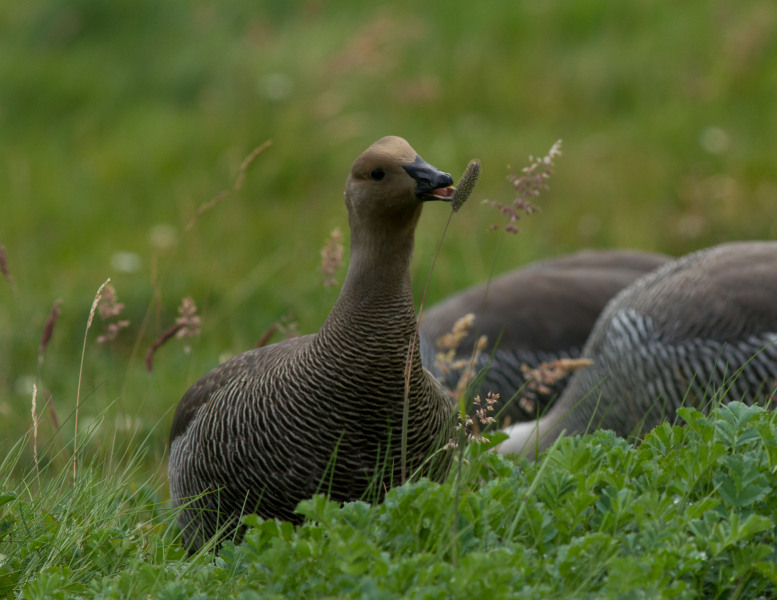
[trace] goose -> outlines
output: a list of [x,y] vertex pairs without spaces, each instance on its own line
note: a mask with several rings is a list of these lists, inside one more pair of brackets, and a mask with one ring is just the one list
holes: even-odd
[[[500,394],[494,410],[498,423],[528,421],[536,418],[563,389],[570,376],[564,377],[551,386],[549,393],[533,392],[523,387],[526,381],[522,366],[536,368],[540,363],[579,356],[595,322],[609,300],[618,292],[641,276],[668,262],[671,258],[662,254],[630,250],[585,250],[532,263],[450,296],[423,312],[420,329],[422,354],[425,366],[449,389],[455,389],[460,371],[443,372],[436,363],[436,340],[451,330],[456,320],[469,313],[475,316],[474,324],[456,351],[456,359],[466,359],[472,356],[477,338],[481,335],[487,336],[488,345],[475,366],[481,373],[473,382],[472,394]],[[534,406],[516,401],[514,396],[520,389],[523,396],[531,393]]]
[[[239,354],[203,376],[184,393],[172,420],[168,474],[172,501],[180,510],[178,519],[184,545],[193,551],[215,536],[241,535],[240,516],[247,513],[299,523],[303,518],[294,510],[300,502],[321,491],[336,501],[379,500],[388,487],[402,483],[405,474],[418,473],[440,481],[446,474],[450,463],[449,453],[438,450],[450,439],[453,409],[442,386],[422,365],[416,345],[416,322],[409,271],[415,231],[425,201],[450,201],[455,191],[451,176],[426,163],[403,138],[388,136],[371,145],[354,162],[344,189],[351,235],[349,269],[335,305],[317,333],[286,340]],[[402,432],[405,401],[408,405],[404,454]]]
[[640,429],[647,432],[664,420],[674,420],[678,407],[693,406],[704,409],[717,400],[752,402],[770,397],[777,381],[777,241],[753,241],[722,244],[681,257],[640,278],[612,299],[598,320],[582,353],[594,363],[574,374],[561,397],[545,416],[533,422],[514,424],[505,430],[509,438],[498,447],[499,452],[533,454],[548,448],[565,430],[567,436],[582,434],[590,428],[607,428],[624,437]]

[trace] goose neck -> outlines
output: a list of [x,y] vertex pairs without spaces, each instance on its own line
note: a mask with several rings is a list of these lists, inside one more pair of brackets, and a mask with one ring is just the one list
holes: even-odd
[[326,338],[328,332],[336,331],[338,339],[352,338],[356,342],[365,337],[386,336],[392,339],[399,335],[409,343],[416,327],[409,267],[412,250],[412,235],[403,246],[395,243],[377,243],[374,237],[365,244],[352,240],[350,265],[337,301],[321,330]]

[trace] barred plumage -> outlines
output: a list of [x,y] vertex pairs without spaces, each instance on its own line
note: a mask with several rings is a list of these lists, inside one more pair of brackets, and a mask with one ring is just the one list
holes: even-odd
[[[256,512],[263,517],[299,521],[296,504],[318,492],[326,492],[333,500],[380,499],[386,489],[401,482],[400,447],[408,350],[414,338],[416,326],[409,272],[415,227],[425,200],[450,200],[452,178],[425,163],[404,140],[390,136],[371,146],[354,164],[345,189],[351,234],[351,263],[340,296],[319,332],[239,354],[203,377],[188,390],[180,402],[172,425],[169,473],[172,498],[177,505],[186,507],[179,515],[185,544],[193,550],[222,530],[235,530],[241,514]],[[417,351],[410,366],[407,473],[420,472],[438,479],[446,474],[450,457],[439,450],[449,438],[452,408],[440,384],[423,368]]]
[[548,447],[564,429],[569,434],[583,433],[588,427],[614,429],[620,436],[648,430],[665,419],[673,420],[680,405],[689,405],[704,409],[716,400],[753,402],[769,397],[777,383],[777,242],[740,242],[721,245],[687,255],[643,277],[615,297],[601,315],[583,351],[582,355],[595,361],[591,367],[575,373],[558,403],[536,423],[521,424],[508,428],[510,439],[499,448],[504,452]]

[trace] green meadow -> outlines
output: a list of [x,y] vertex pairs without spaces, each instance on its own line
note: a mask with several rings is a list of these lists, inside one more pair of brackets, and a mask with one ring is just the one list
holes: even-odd
[[[4,250],[0,295],[0,597],[203,597],[454,597],[458,594],[534,597],[772,597],[775,593],[774,420],[770,413],[746,411],[683,415],[696,428],[656,431],[651,445],[639,446],[601,434],[563,443],[545,463],[517,465],[470,448],[471,464],[438,488],[402,487],[385,506],[332,507],[319,499],[306,507],[312,522],[296,532],[267,522],[221,557],[183,557],[166,511],[166,442],[173,409],[191,382],[229,356],[251,347],[277,322],[306,334],[318,330],[338,292],[320,283],[321,248],[335,226],[348,233],[342,189],[353,158],[381,136],[404,136],[425,160],[457,177],[477,157],[484,171],[470,201],[451,219],[435,264],[426,303],[530,261],[585,248],[627,247],[676,254],[735,239],[777,239],[777,4],[769,0],[659,2],[402,0],[390,3],[295,1],[10,0],[0,5],[0,245]],[[546,153],[558,138],[564,147],[537,213],[522,218],[517,236],[488,228],[505,223],[499,212],[481,200],[512,201],[507,175]],[[429,204],[418,229],[412,274],[418,303],[448,216],[447,206]],[[143,363],[150,346],[176,322],[178,306],[190,296],[202,321],[197,338],[169,340],[155,351],[151,373]],[[98,289],[109,277],[124,308],[117,319],[88,318]],[[706,465],[693,475],[658,460],[658,456]],[[425,495],[446,506],[438,522],[425,512]],[[111,342],[97,342],[118,319],[129,322]],[[46,344],[40,342],[55,302],[60,311]],[[647,591],[637,584],[637,572],[659,584]]]

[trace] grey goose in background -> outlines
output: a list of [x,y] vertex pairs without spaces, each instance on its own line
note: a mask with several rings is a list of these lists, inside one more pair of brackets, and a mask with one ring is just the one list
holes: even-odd
[[506,431],[510,437],[498,447],[501,453],[520,452],[531,454],[549,447],[564,430],[568,436],[599,428],[611,429],[621,436],[651,429],[664,420],[674,420],[677,408],[684,405],[705,409],[722,396],[723,403],[736,400],[750,403],[770,397],[777,381],[777,241],[730,243],[702,250],[678,259],[645,276],[618,294],[603,311],[583,351],[583,356],[592,359],[594,364],[575,373],[558,402],[540,420],[510,426]]
[[[461,372],[443,373],[436,363],[436,340],[451,330],[456,321],[468,313],[476,315],[473,326],[456,351],[456,358],[466,359],[472,356],[476,341],[480,335],[487,335],[488,344],[475,367],[483,373],[473,381],[472,394],[498,393],[501,397],[495,406],[498,422],[521,422],[535,419],[564,390],[569,374],[551,387],[549,394],[527,389],[522,365],[535,369],[540,363],[579,356],[599,315],[612,297],[635,280],[671,260],[667,255],[627,250],[588,250],[536,262],[501,275],[489,282],[471,287],[445,299],[423,312],[420,329],[423,364],[438,377],[448,389],[455,389]],[[521,396],[532,395],[533,407],[517,401],[516,394],[520,390]]]
[[453,193],[452,178],[423,161],[404,139],[388,136],[371,145],[354,163],[346,183],[345,198],[351,232],[349,269],[337,301],[318,333],[282,341],[237,355],[195,382],[179,402],[172,424],[169,475],[172,500],[182,509],[179,518],[184,544],[192,551],[219,532],[228,533],[238,527],[240,515],[256,512],[262,517],[299,522],[296,505],[320,491],[337,501],[379,500],[387,488],[402,483],[401,456],[402,423],[407,371],[409,375],[409,410],[407,428],[406,473],[420,472],[434,479],[444,478],[451,460],[446,452],[435,452],[448,441],[453,411],[444,389],[423,367],[417,350],[408,366],[409,349],[415,338],[416,325],[409,270],[415,230],[425,200],[450,200]]

